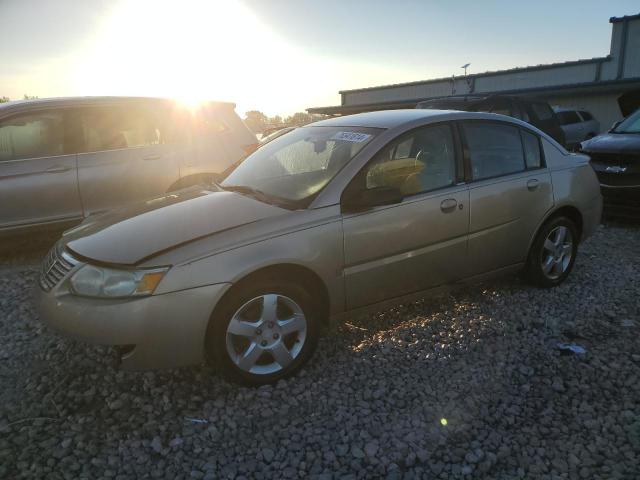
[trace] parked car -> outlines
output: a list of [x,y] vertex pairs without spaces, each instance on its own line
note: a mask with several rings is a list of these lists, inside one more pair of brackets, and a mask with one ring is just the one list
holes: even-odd
[[293,130],[298,127],[292,126],[288,126],[290,127],[285,127],[273,130],[268,134],[260,139],[258,147],[261,147],[266,144]]
[[232,380],[255,385],[273,382],[294,373],[308,360],[316,346],[321,325],[344,311],[374,309],[391,302],[412,300],[439,286],[523,270],[534,284],[549,288],[564,282],[573,267],[579,243],[593,233],[601,217],[601,197],[598,182],[586,156],[569,153],[546,134],[521,121],[491,114],[419,110],[378,111],[336,118],[301,127],[254,151],[215,189],[189,189],[91,218],[64,235],[43,263],[37,302],[41,318],[63,333],[95,343],[120,346],[124,369],[170,367],[201,362],[208,353]]
[[565,136],[557,117],[548,103],[538,100],[532,100],[510,95],[461,95],[433,99],[424,101],[417,104],[416,108],[423,109],[433,109],[487,112],[500,114],[513,117],[529,123],[546,133],[562,145],[565,146]]
[[0,104],[0,234],[20,233],[45,226],[63,228],[78,223],[85,217],[125,204],[181,188],[207,179],[222,171],[246,154],[245,150],[255,145],[258,141],[236,114],[232,103],[209,102],[193,113],[168,100],[147,98],[98,97],[29,100]]
[[580,143],[596,136],[600,131],[600,123],[594,118],[592,114],[586,111],[558,107],[554,109],[555,112],[565,136],[567,148],[574,150],[579,147]]
[[615,124],[610,131],[582,143],[581,151],[591,157],[591,164],[599,179],[607,213],[613,216],[636,218],[640,216],[640,109],[622,121]]

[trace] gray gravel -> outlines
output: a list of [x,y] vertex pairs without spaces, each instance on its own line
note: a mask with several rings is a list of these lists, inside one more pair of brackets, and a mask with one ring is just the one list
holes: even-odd
[[[321,342],[315,358],[299,376],[270,388],[246,389],[225,383],[210,366],[149,373],[124,373],[114,368],[114,357],[107,348],[87,346],[59,337],[38,322],[29,298],[36,277],[35,256],[0,265],[0,478],[323,478],[340,478],[633,479],[640,478],[640,227],[605,226],[583,246],[575,269],[567,284],[549,291],[532,288],[512,277],[363,318],[352,318],[332,328]],[[562,355],[555,346],[558,342],[572,340],[588,348],[585,356]]]

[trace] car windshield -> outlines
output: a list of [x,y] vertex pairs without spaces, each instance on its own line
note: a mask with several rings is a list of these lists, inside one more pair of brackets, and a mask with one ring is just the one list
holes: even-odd
[[283,206],[306,206],[347,163],[369,142],[383,129],[355,127],[309,126],[295,129],[268,143],[246,158],[220,185],[224,189],[251,195],[263,201],[279,204]]
[[633,114],[628,117],[619,124],[613,131],[615,133],[633,133],[637,134],[640,133],[640,109]]

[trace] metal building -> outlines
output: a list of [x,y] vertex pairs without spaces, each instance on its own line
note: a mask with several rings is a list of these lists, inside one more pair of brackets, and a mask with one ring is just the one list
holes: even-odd
[[496,71],[457,77],[435,79],[365,88],[340,91],[341,105],[337,106],[308,108],[308,113],[337,114],[346,114],[385,109],[412,108],[420,101],[444,96],[470,94],[513,94],[546,100],[553,106],[571,107],[589,111],[599,120],[603,130],[640,106],[640,14],[629,16],[610,18],[612,30],[610,54],[604,57]]

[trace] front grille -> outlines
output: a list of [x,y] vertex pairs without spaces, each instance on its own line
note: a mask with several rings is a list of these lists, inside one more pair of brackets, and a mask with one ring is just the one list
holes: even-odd
[[621,187],[640,187],[640,174],[636,173],[632,173],[628,174],[625,172],[621,173],[617,173],[597,172],[598,179],[601,184],[606,186]]
[[601,184],[605,186],[618,187],[627,187],[640,186],[640,156],[635,154],[591,153],[591,164],[597,175]]
[[587,152],[593,162],[597,163],[601,163],[607,165],[621,165],[623,166],[634,165],[640,162],[640,154],[632,154],[610,153],[593,153]]
[[60,250],[56,245],[49,252],[43,261],[39,279],[39,284],[44,291],[48,292],[63,279],[64,279],[78,262],[72,256],[65,252]]

